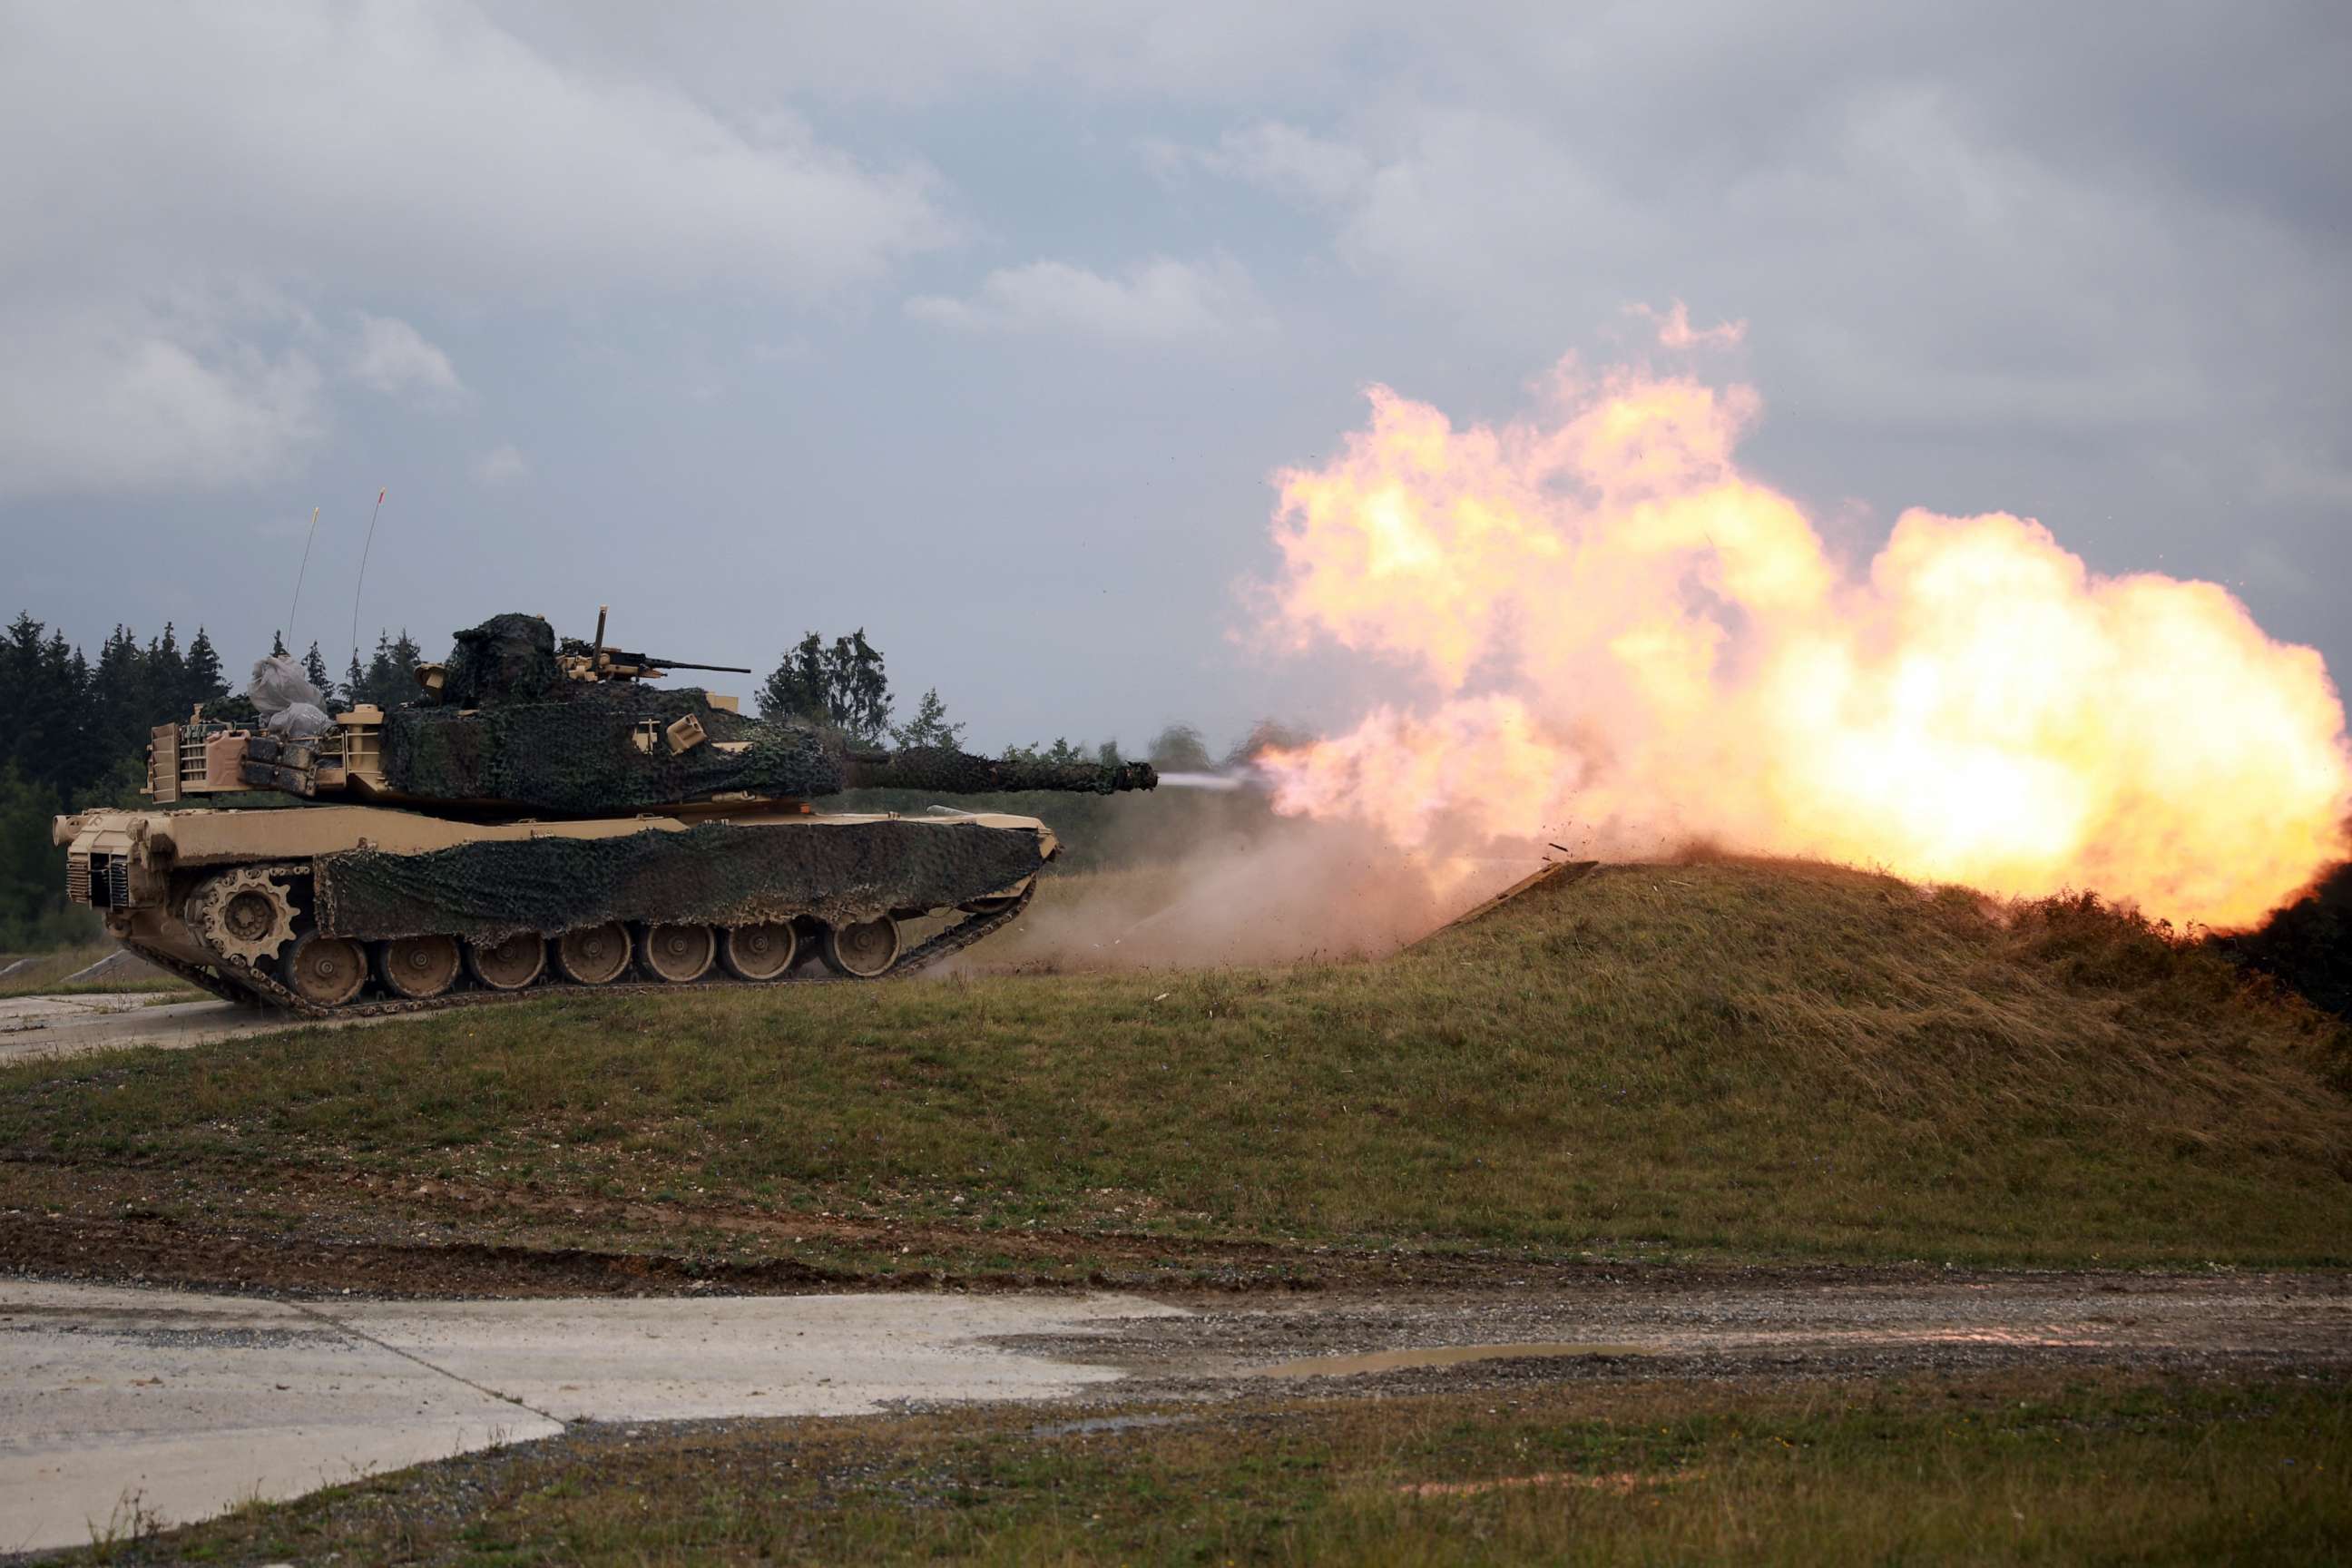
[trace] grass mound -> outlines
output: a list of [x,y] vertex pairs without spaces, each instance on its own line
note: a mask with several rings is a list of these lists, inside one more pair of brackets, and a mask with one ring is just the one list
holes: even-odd
[[[1090,1237],[1143,1237],[1184,1246],[1632,1252],[2023,1263],[2346,1262],[2352,1119],[2340,1025],[2245,981],[2220,956],[2082,898],[2010,909],[1833,867],[1731,861],[1611,868],[1571,888],[1544,889],[1385,963],[553,1000],[395,1025],[11,1068],[0,1079],[0,1205],[131,1204],[166,1224],[295,1224],[362,1182],[369,1222],[404,1234],[428,1224],[404,1195],[437,1182],[478,1200],[431,1214],[432,1235],[463,1239],[535,1213],[575,1242],[623,1210],[672,1242],[788,1255],[824,1221],[918,1226],[924,1254],[859,1243],[886,1264],[1084,1252]],[[349,1208],[315,1223],[343,1236],[363,1217]]]

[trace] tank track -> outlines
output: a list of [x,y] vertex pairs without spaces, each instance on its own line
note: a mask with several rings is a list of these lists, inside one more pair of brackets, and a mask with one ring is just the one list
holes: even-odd
[[[711,973],[692,982],[622,981],[589,985],[566,981],[551,970],[531,984],[513,991],[460,987],[429,999],[375,999],[331,1007],[312,1003],[242,959],[218,958],[215,969],[191,964],[140,943],[123,943],[147,961],[226,1001],[270,1006],[304,1018],[325,1020],[405,1016],[532,1000],[551,995],[674,994],[713,989],[775,989],[799,985],[876,983],[856,977],[824,973],[793,973],[771,981],[736,980],[714,965]],[[985,915],[971,915],[908,951],[877,982],[886,983],[916,973],[971,946],[1013,921],[1024,911],[1036,889],[1034,879],[1008,907]]]

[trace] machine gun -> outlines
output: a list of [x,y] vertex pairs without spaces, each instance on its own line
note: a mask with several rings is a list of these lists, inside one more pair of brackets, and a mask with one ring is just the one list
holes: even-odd
[[747,667],[730,667],[658,658],[652,655],[607,647],[604,639],[609,606],[600,605],[594,641],[589,645],[569,642],[571,650],[558,654],[558,661],[567,678],[583,681],[631,680],[656,679],[676,669],[751,674]]

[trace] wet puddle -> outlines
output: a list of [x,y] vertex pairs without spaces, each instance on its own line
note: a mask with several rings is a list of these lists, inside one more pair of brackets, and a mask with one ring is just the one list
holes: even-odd
[[1443,1367],[1486,1361],[1513,1359],[1638,1356],[1656,1353],[1654,1347],[1626,1343],[1538,1342],[1531,1342],[1442,1346],[1307,1358],[1250,1370],[1248,1375],[1286,1378],[1350,1375],[1432,1367]]

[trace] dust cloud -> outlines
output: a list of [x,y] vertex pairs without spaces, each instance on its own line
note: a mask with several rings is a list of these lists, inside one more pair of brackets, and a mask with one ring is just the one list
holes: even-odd
[[1129,860],[1108,868],[1047,876],[1024,919],[982,944],[953,967],[960,973],[1045,973],[1260,965],[1382,957],[1399,950],[1541,865],[1538,854],[1433,859],[1400,850],[1378,835],[1343,824],[1268,817],[1251,832],[1195,844],[1179,857]]

